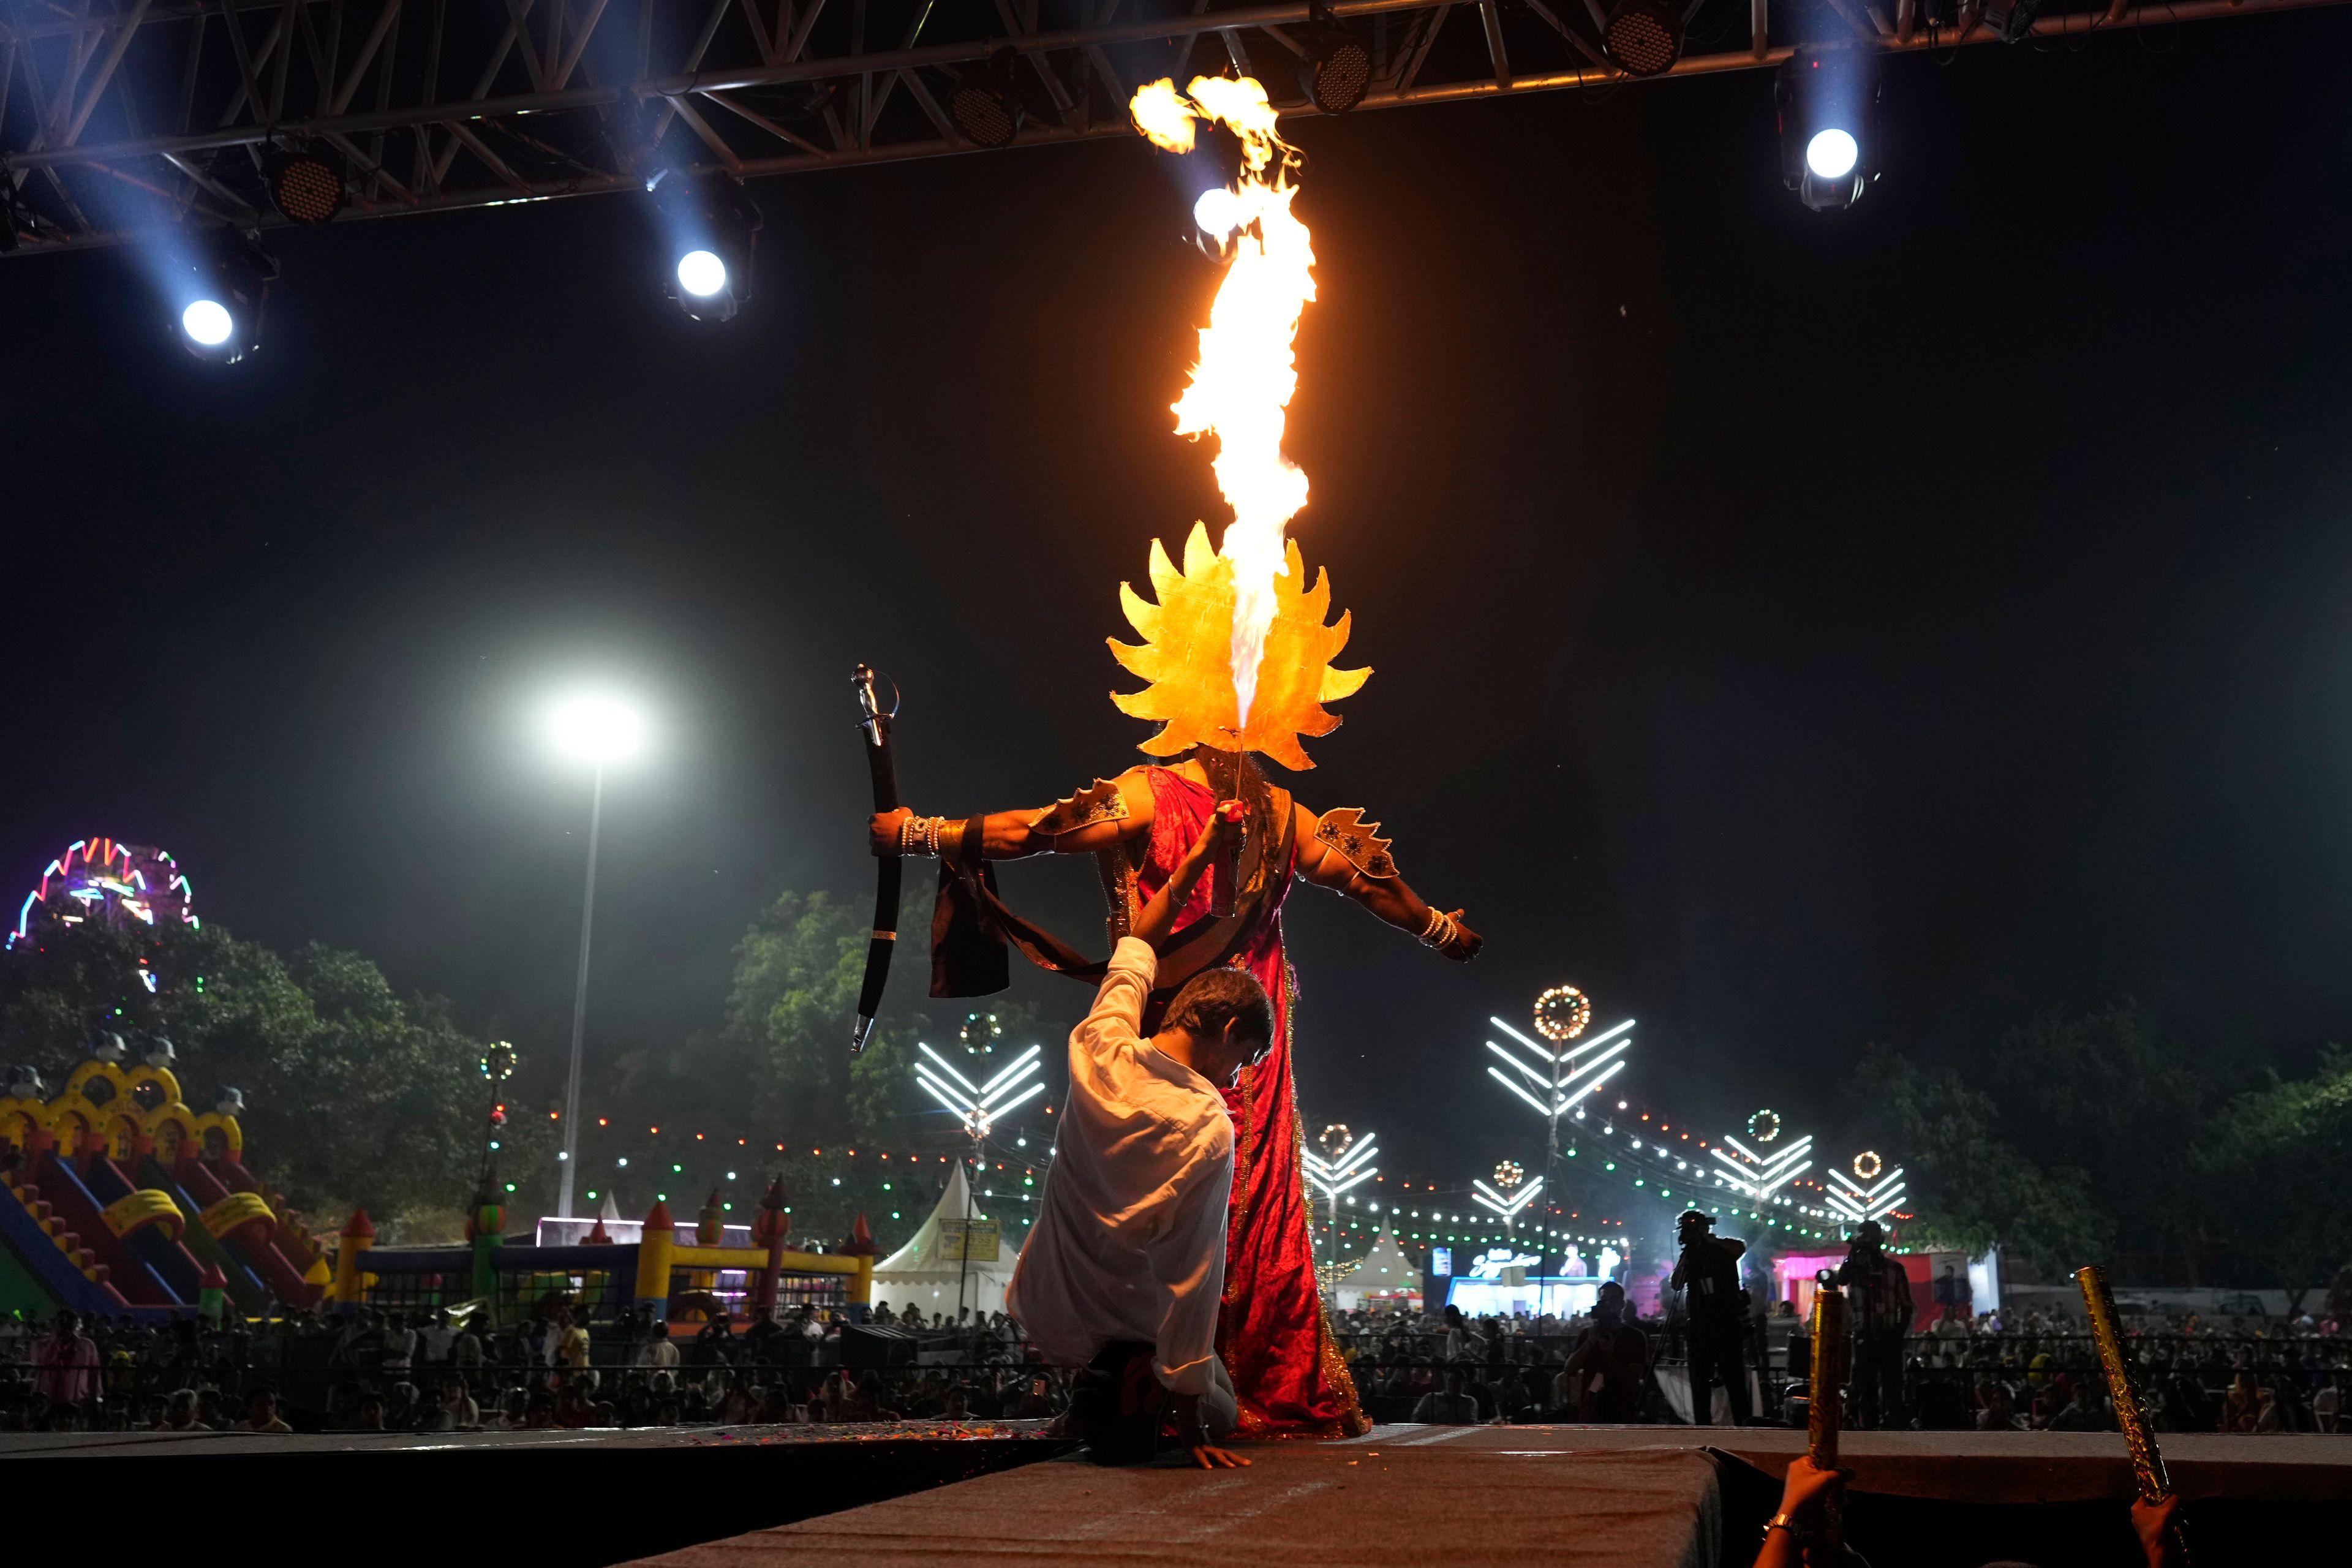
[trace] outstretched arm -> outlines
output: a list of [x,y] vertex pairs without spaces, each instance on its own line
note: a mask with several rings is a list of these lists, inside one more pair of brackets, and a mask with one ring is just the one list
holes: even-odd
[[[1154,816],[1154,796],[1138,769],[1115,780],[1126,808],[1124,815],[1056,834],[1039,830],[1055,808],[1051,806],[989,814],[983,817],[983,858],[991,859],[1018,858],[1044,853],[1090,853],[1150,832]],[[908,822],[927,820],[905,807],[890,813],[876,814],[869,818],[869,847],[877,858],[925,852],[919,844],[911,850],[902,846],[902,833]],[[960,832],[963,818],[946,818],[944,833]]]
[[[1349,858],[1315,837],[1318,816],[1294,802],[1297,871],[1307,882],[1338,891],[1352,899],[1385,922],[1419,938],[1432,926],[1432,908],[1399,876],[1371,877],[1358,868]],[[1446,911],[1456,926],[1454,934],[1436,947],[1444,956],[1464,963],[1475,958],[1483,945],[1483,937],[1460,921],[1462,910]]]

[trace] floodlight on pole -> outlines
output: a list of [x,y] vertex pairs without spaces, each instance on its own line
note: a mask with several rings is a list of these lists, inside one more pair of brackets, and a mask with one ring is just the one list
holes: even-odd
[[559,702],[550,714],[548,729],[558,750],[574,760],[588,762],[593,768],[592,802],[572,1034],[563,1113],[563,1149],[559,1152],[560,1172],[557,1218],[572,1219],[578,1152],[579,1111],[596,871],[600,841],[603,784],[606,764],[633,757],[643,744],[644,724],[640,712],[623,700],[604,693],[582,693]]

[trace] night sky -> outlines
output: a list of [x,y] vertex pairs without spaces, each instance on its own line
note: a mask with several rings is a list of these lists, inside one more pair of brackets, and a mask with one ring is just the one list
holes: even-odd
[[[1321,893],[1293,901],[1305,1116],[1378,1129],[1399,1173],[1462,1178],[1532,1144],[1526,1110],[1483,1076],[1485,1021],[1566,980],[1641,1026],[1628,1085],[1679,1120],[1727,1129],[1760,1102],[1826,1126],[1865,1044],[1956,1053],[2032,1015],[2139,994],[2184,1028],[2290,1067],[2352,1032],[2352,134],[2341,78],[2352,15],[2322,12],[1889,64],[1885,179],[1848,215],[1815,216],[1780,188],[1765,73],[1300,123],[1323,300],[1307,312],[1289,446],[1315,489],[1293,531],[1357,623],[1349,658],[1377,669],[1296,786],[1310,805],[1361,805],[1391,832],[1408,879],[1488,934],[1487,956],[1457,969]],[[757,299],[731,327],[698,328],[662,298],[651,215],[616,197],[285,234],[263,354],[226,372],[184,356],[127,256],[19,258],[0,268],[7,765],[0,771],[0,876],[10,911],[49,858],[87,834],[162,844],[191,872],[201,913],[273,945],[346,944],[522,1048],[533,1082],[551,1089],[568,1021],[588,784],[544,753],[535,710],[572,677],[624,682],[657,711],[657,748],[609,789],[590,1049],[598,1056],[717,1026],[735,939],[782,889],[871,889],[847,670],[869,658],[904,685],[903,782],[918,809],[951,814],[1040,803],[1130,763],[1148,728],[1110,708],[1118,581],[1142,578],[1148,540],[1224,519],[1202,448],[1169,431],[1218,269],[1185,243],[1196,175],[1135,142],[1007,153],[765,182]],[[1007,893],[1090,946],[1101,931],[1090,867],[1037,862],[1006,868]],[[1076,986],[1024,986],[1075,1011]]]

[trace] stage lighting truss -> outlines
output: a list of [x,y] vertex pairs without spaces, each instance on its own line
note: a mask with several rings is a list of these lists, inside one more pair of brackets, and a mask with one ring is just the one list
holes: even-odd
[[982,1084],[976,1085],[928,1044],[918,1042],[918,1049],[925,1058],[915,1063],[916,1082],[949,1111],[958,1117],[965,1135],[981,1142],[992,1135],[995,1125],[1018,1107],[1045,1090],[1045,1085],[1038,1076],[1041,1070],[1041,1047],[1032,1045]]
[[[641,188],[646,168],[675,167],[693,181],[736,180],[1000,147],[1134,137],[1126,107],[1137,85],[1159,78],[1247,72],[1268,85],[1286,117],[1611,87],[1645,69],[1672,77],[1780,67],[1817,14],[1784,8],[1779,41],[1769,0],[1598,0],[1579,9],[1550,0],[1288,0],[940,5],[930,0],[765,5],[735,0],[644,0],[637,5],[479,5],[437,8],[428,28],[404,0],[171,0],[171,4],[18,7],[0,21],[1,252],[25,253],[219,226],[246,230],[318,216],[336,193],[316,166],[271,183],[273,148],[336,166],[348,216],[408,215]],[[1957,7],[1957,26],[1913,0],[1872,6],[1836,5],[1858,58],[2244,16],[2335,0],[1993,0]]]
[[1708,1152],[1721,1167],[1709,1173],[1716,1181],[1755,1203],[1775,1203],[1781,1188],[1811,1166],[1812,1138],[1809,1134],[1769,1154],[1760,1154],[1727,1133]]
[[1579,1044],[1538,1041],[1495,1016],[1489,1021],[1522,1048],[1511,1051],[1489,1038],[1486,1047],[1514,1070],[1511,1074],[1489,1064],[1486,1072],[1549,1121],[1571,1110],[1580,1098],[1596,1092],[1627,1065],[1634,1020],[1629,1019]]
[[1832,1213],[1851,1226],[1885,1218],[1899,1206],[1906,1194],[1903,1168],[1897,1167],[1880,1175],[1878,1179],[1866,1184],[1832,1167],[1827,1172],[1832,1184],[1827,1191],[1827,1202]]
[[1305,1176],[1311,1190],[1322,1196],[1327,1211],[1334,1214],[1341,1197],[1378,1174],[1378,1167],[1372,1163],[1377,1154],[1376,1134],[1367,1132],[1349,1142],[1336,1157],[1328,1158],[1310,1150],[1303,1152]]
[[1538,1177],[1507,1194],[1483,1180],[1473,1180],[1473,1202],[1501,1217],[1507,1229],[1515,1228],[1517,1217],[1530,1205],[1544,1188],[1544,1179]]

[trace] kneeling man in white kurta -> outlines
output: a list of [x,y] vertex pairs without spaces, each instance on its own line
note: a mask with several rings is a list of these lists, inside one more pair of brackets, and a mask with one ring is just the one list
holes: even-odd
[[1054,1363],[1089,1365],[1074,1396],[1069,1426],[1105,1463],[1149,1458],[1168,1426],[1202,1468],[1250,1463],[1212,1444],[1233,1427],[1235,1396],[1214,1344],[1223,1279],[1234,1134],[1221,1091],[1269,1050],[1273,1006],[1260,984],[1243,970],[1215,967],[1192,978],[1169,1005],[1161,1028],[1147,1039],[1139,1031],[1163,944],[1213,855],[1239,838],[1240,821],[1223,807],[1115,950],[1093,1007],[1068,1041],[1070,1087],[1037,1219],[1008,1289],[1008,1306],[1034,1344]]

